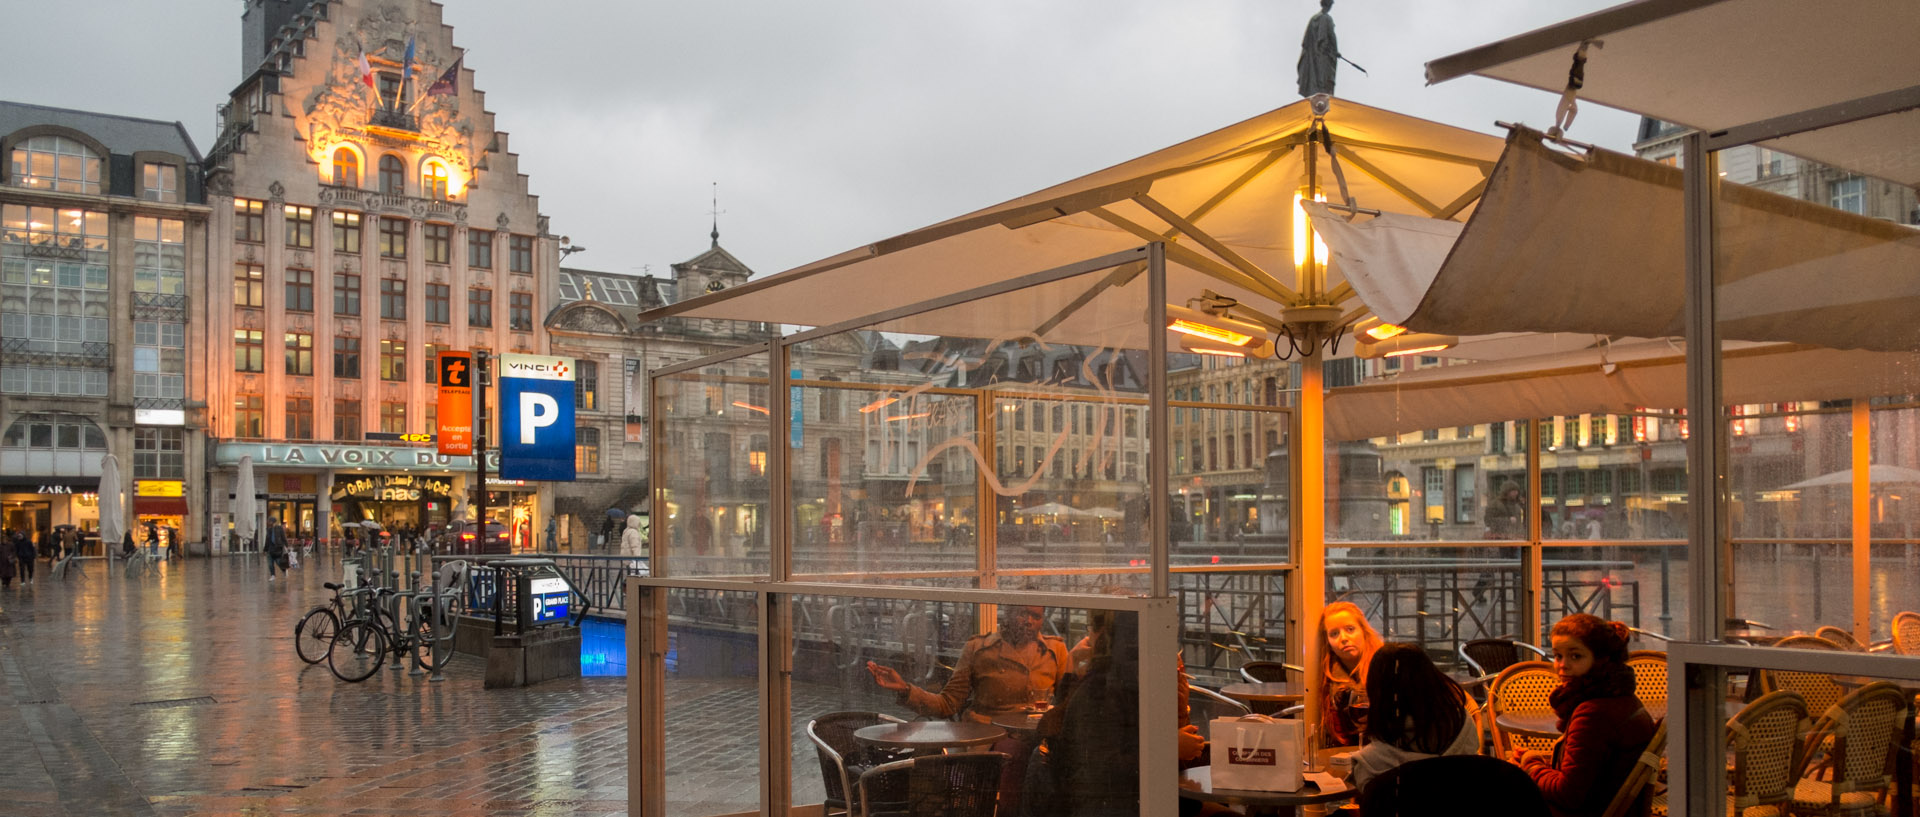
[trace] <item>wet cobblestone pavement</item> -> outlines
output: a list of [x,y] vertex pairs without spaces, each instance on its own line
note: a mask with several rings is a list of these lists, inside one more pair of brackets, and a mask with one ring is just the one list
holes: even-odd
[[129,580],[99,561],[86,563],[86,579],[53,580],[44,569],[37,584],[0,591],[0,817],[68,815],[530,815],[615,815],[626,813],[625,682],[621,677],[559,680],[520,690],[483,690],[480,662],[457,656],[442,683],[387,669],[361,685],[340,683],[321,665],[308,667],[295,654],[290,632],[300,613],[327,596],[320,583],[339,572],[315,561],[273,585],[265,582],[260,558],[174,561],[157,576]]

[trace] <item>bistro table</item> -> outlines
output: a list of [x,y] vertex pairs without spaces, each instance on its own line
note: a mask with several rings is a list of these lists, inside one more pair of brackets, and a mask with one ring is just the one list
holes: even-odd
[[[1504,713],[1496,716],[1495,723],[1503,731],[1521,735],[1551,739],[1561,736],[1557,723],[1557,716],[1551,712],[1537,713]],[[1728,700],[1723,703],[1723,712],[1729,721],[1747,705],[1743,701]],[[1650,715],[1656,719],[1666,718],[1668,711],[1666,706],[1647,707]]]
[[1031,739],[1036,735],[1041,721],[1046,713],[1038,711],[1018,711],[1001,714],[991,719],[991,724],[1003,728],[1016,737],[1024,739]]
[[1289,682],[1262,682],[1229,684],[1220,689],[1221,694],[1246,704],[1253,713],[1273,715],[1289,704],[1300,702],[1304,697],[1304,683]]
[[1316,750],[1319,767],[1341,782],[1340,788],[1323,790],[1314,782],[1306,781],[1300,790],[1292,792],[1279,792],[1213,788],[1211,782],[1210,767],[1202,766],[1183,771],[1178,795],[1183,799],[1227,805],[1244,806],[1248,817],[1291,817],[1299,806],[1332,803],[1351,799],[1357,792],[1344,784],[1351,767],[1329,765],[1329,760],[1335,755],[1354,752],[1355,746]]
[[946,748],[990,745],[1007,735],[1005,728],[984,723],[940,721],[913,721],[915,722],[879,724],[858,729],[853,734],[857,741],[879,747],[912,750],[916,752],[936,752]]

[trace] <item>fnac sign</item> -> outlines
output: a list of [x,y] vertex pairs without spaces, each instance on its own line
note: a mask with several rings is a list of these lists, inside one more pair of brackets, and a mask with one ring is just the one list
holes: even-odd
[[575,447],[574,360],[544,355],[504,354],[500,358],[501,479],[573,481],[574,477]]

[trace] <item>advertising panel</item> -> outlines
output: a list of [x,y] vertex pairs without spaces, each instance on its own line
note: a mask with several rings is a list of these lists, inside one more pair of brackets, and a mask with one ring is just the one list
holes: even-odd
[[435,364],[438,372],[438,404],[436,417],[438,452],[447,455],[470,455],[472,451],[473,429],[472,390],[472,360],[469,351],[441,351]]
[[575,478],[575,444],[574,361],[569,358],[523,354],[504,354],[499,358],[501,478],[508,479],[571,481]]

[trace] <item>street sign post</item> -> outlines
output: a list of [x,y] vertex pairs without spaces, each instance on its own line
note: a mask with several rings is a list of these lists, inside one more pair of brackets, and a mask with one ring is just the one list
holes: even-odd
[[543,355],[507,354],[499,356],[501,478],[572,482],[575,477],[575,449],[574,360]]

